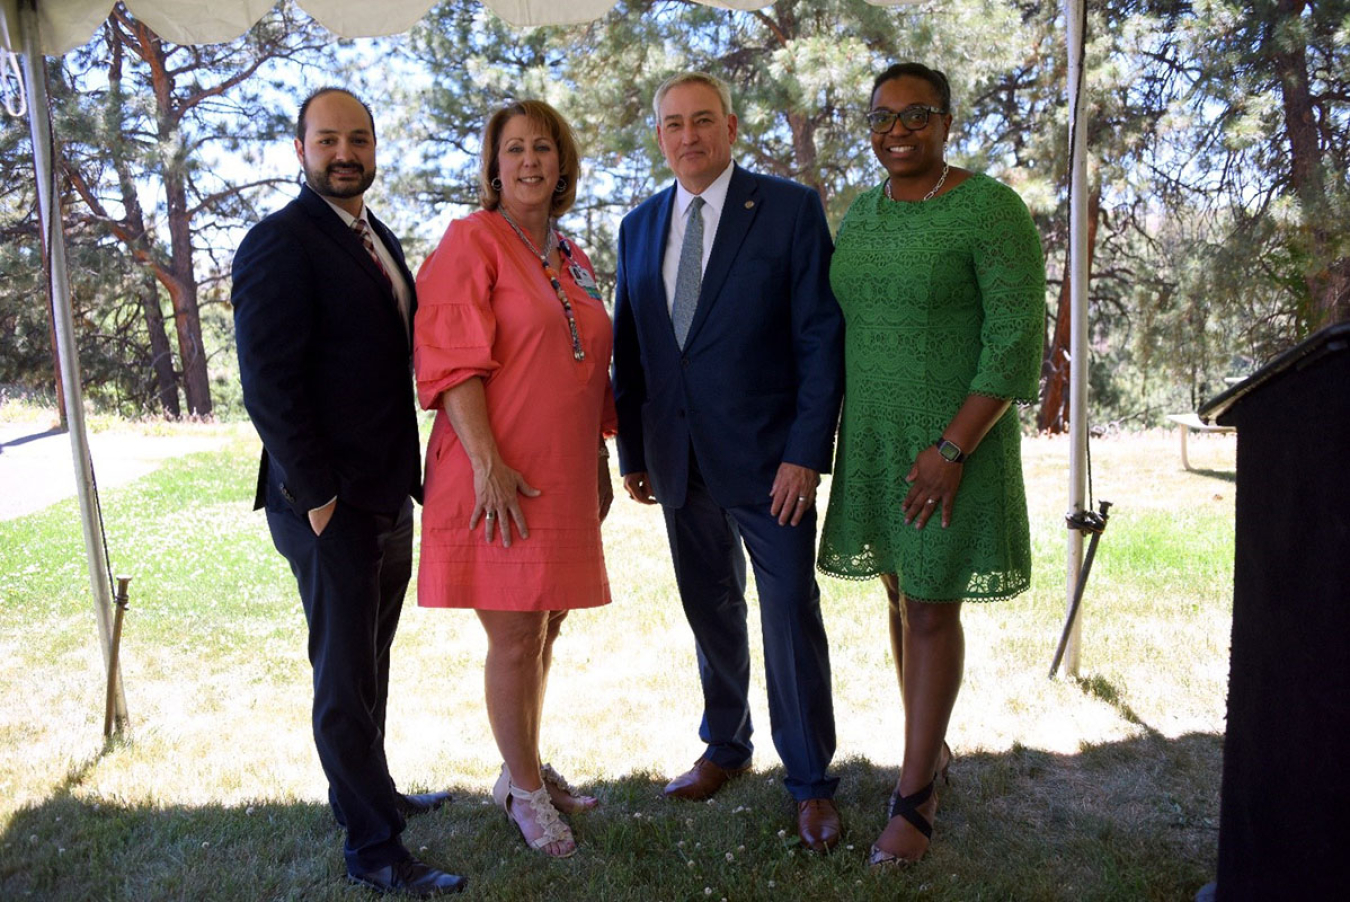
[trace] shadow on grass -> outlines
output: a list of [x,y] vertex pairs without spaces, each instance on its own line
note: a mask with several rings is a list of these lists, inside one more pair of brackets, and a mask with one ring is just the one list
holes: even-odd
[[1085,693],[1093,696],[1115,708],[1124,720],[1142,729],[1151,737],[1162,737],[1158,731],[1142,720],[1124,700],[1120,692],[1114,684],[1101,675],[1095,675],[1088,678],[1075,678],[1074,681]]
[[1195,475],[1216,479],[1236,484],[1237,479],[1236,471],[1218,470],[1203,468],[1193,468],[1189,471]]
[[15,438],[7,441],[0,442],[0,454],[4,453],[5,448],[15,447],[45,438],[67,433],[67,429],[63,427],[53,427],[41,432]]
[[[1152,731],[1139,738],[1086,747],[1068,756],[1018,746],[999,753],[957,754],[950,787],[942,786],[934,846],[922,863],[902,871],[870,872],[864,864],[869,845],[884,825],[884,807],[897,770],[857,758],[837,764],[845,838],[835,853],[823,857],[801,850],[793,826],[794,809],[781,787],[782,769],[758,770],[730,784],[712,803],[673,802],[660,797],[663,776],[636,774],[579,787],[602,798],[600,810],[571,818],[581,849],[573,859],[554,862],[526,849],[512,826],[488,801],[487,786],[457,787],[453,804],[410,822],[403,839],[416,856],[470,877],[473,898],[521,900],[731,900],[1018,899],[1189,899],[1211,878],[1216,856],[1221,736],[1196,733],[1169,740]],[[40,804],[17,812],[0,837],[0,897],[7,899],[364,899],[367,894],[344,883],[339,833],[326,806],[313,802],[262,799],[252,804],[127,806],[83,801],[77,776]],[[1109,695],[1109,685],[1088,690]]]

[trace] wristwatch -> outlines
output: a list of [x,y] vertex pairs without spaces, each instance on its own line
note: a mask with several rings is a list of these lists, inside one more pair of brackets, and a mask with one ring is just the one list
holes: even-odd
[[935,444],[938,453],[947,461],[951,463],[962,463],[966,457],[965,453],[954,443],[944,438],[940,438]]

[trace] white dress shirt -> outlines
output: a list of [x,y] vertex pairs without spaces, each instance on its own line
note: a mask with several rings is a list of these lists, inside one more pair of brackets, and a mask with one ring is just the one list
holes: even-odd
[[[682,246],[686,229],[688,209],[695,196],[677,182],[675,203],[663,260],[662,272],[667,298],[667,307],[669,312],[673,305]],[[702,209],[703,237],[702,271],[705,271],[725,204],[730,180],[735,165],[733,161],[699,196],[705,201]]]

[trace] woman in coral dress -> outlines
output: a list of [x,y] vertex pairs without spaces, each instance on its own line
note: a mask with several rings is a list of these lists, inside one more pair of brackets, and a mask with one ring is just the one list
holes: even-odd
[[420,403],[437,414],[428,450],[418,594],[420,606],[474,608],[488,636],[485,682],[488,716],[505,765],[493,795],[532,847],[559,858],[575,852],[574,836],[559,815],[593,807],[596,799],[576,794],[539,754],[540,723],[553,643],[569,610],[607,604],[610,598],[599,528],[613,498],[604,439],[616,427],[608,375],[612,329],[586,255],[557,231],[555,219],[575,201],[578,157],[571,129],[555,110],[539,101],[520,101],[497,112],[485,127],[480,174],[483,209],[452,224],[419,272],[414,364]]

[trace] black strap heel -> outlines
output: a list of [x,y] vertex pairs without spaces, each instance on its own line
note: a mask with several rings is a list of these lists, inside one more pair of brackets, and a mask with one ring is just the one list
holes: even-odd
[[[917,809],[934,795],[935,779],[918,791],[906,796],[901,796],[898,791],[891,793],[888,809],[888,818],[901,817],[917,829],[926,839],[931,840],[933,831],[932,823]],[[875,844],[871,847],[868,864],[875,867],[886,866],[902,866],[914,863],[918,859],[907,859],[887,852]]]

